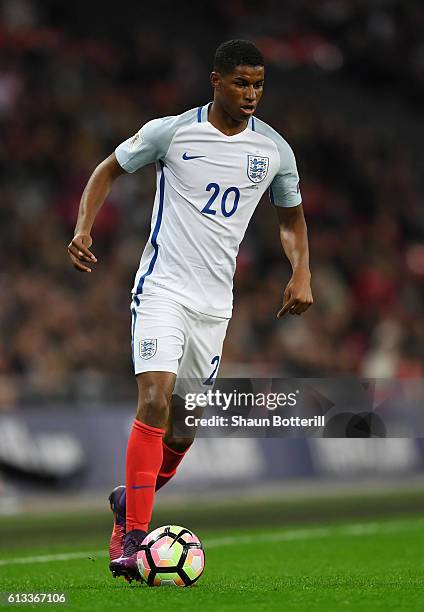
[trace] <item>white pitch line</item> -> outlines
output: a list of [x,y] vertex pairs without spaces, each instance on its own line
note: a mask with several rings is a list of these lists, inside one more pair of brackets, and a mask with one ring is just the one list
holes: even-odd
[[[406,521],[393,521],[384,523],[358,523],[341,526],[321,527],[269,532],[252,535],[231,536],[209,540],[204,540],[205,549],[223,546],[229,546],[237,544],[250,544],[256,542],[264,543],[269,542],[290,541],[325,538],[331,536],[361,536],[373,534],[378,534],[391,533],[410,528],[411,523]],[[420,520],[413,523],[423,525],[423,521]]]
[[45,563],[56,561],[65,561],[79,559],[88,559],[99,556],[105,557],[109,555],[106,550],[100,550],[96,551],[93,551],[57,554],[23,557],[8,559],[4,559],[0,560],[0,566],[20,564]]
[[[203,541],[205,549],[236,545],[247,545],[257,542],[261,543],[290,541],[325,538],[331,536],[361,536],[377,534],[391,533],[405,529],[410,529],[411,521],[392,521],[383,523],[357,523],[340,526],[324,527],[317,527],[260,533],[253,535],[227,536]],[[94,560],[95,557],[107,557],[109,553],[105,550],[91,551],[22,557],[0,560],[0,566],[54,562],[55,561],[66,561],[82,559]],[[423,526],[424,521],[416,520],[411,523],[415,526]]]

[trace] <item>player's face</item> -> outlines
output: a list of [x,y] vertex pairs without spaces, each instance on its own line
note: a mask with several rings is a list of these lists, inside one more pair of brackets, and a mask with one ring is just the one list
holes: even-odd
[[241,65],[236,67],[231,73],[223,75],[217,72],[213,72],[211,76],[212,84],[215,90],[215,99],[223,108],[226,113],[234,120],[239,122],[244,121],[253,115],[262,96],[264,83],[264,66],[253,66]]

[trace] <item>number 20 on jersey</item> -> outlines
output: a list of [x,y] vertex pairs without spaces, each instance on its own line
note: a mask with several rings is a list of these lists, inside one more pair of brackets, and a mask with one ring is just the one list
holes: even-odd
[[[228,187],[222,194],[220,202],[220,212],[225,217],[231,217],[236,211],[238,207],[240,196],[240,190],[236,187]],[[216,183],[211,182],[206,187],[206,191],[211,192],[211,196],[201,211],[203,214],[216,215],[219,209],[219,205],[216,201],[221,191],[220,186]]]

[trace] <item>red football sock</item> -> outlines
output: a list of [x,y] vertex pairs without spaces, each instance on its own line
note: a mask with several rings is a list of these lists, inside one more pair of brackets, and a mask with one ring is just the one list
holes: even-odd
[[128,442],[126,460],[126,532],[136,529],[147,531],[152,514],[155,492],[155,484],[162,461],[163,454],[162,445],[162,440],[165,430],[150,426],[134,419],[133,427]]
[[156,491],[157,491],[172,478],[175,474],[178,466],[184,457],[186,453],[189,449],[191,445],[186,449],[182,452],[178,452],[174,450],[169,447],[163,442],[163,457],[162,464],[159,471],[156,482]]

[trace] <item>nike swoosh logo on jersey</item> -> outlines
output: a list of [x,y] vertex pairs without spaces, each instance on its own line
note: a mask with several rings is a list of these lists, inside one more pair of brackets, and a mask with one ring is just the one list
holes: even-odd
[[203,158],[207,156],[203,155],[200,155],[190,156],[185,152],[182,156],[182,159],[185,160],[190,160],[199,158]]

